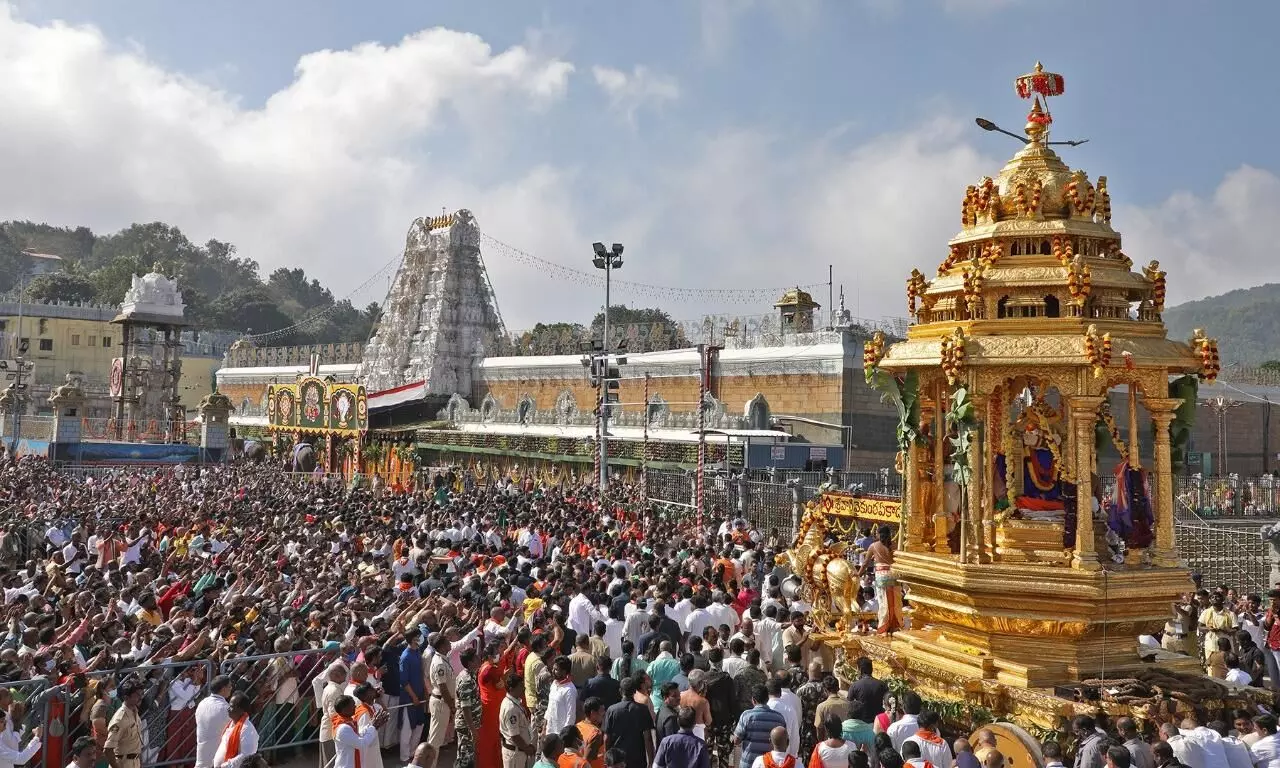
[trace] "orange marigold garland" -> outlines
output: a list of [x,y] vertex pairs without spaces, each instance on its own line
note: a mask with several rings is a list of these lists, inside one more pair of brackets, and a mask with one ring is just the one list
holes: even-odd
[[1093,368],[1094,378],[1100,378],[1105,368],[1110,364],[1112,347],[1110,332],[1098,336],[1096,325],[1091,324],[1086,331],[1085,338],[1085,351],[1086,357]]
[[916,302],[922,297],[927,286],[926,280],[921,272],[917,269],[913,269],[911,274],[907,282],[907,297],[909,314],[913,316],[916,315]]
[[1152,301],[1154,310],[1158,313],[1162,312],[1165,304],[1167,287],[1166,272],[1160,269],[1160,263],[1154,259],[1143,271],[1144,275],[1153,283]]
[[961,328],[956,328],[952,335],[943,338],[941,344],[941,366],[949,384],[954,385],[959,377],[964,365],[966,338]]
[[949,270],[963,259],[964,253],[962,246],[958,245],[952,245],[945,260],[939,266],[937,272],[939,276],[945,275]]
[[868,381],[886,354],[886,347],[884,334],[877,330],[870,340],[864,343],[864,374]]

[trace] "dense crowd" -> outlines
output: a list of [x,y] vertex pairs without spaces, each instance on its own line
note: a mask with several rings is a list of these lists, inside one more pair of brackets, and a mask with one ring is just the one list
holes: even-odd
[[[0,569],[8,631],[0,648],[0,768],[22,764],[114,768],[160,765],[230,768],[308,760],[316,743],[321,767],[380,768],[386,762],[432,768],[443,760],[463,768],[793,768],[802,760],[811,768],[998,768],[1005,760],[991,731],[949,743],[939,716],[915,695],[874,678],[870,660],[858,658],[838,680],[831,655],[814,643],[806,605],[787,586],[788,572],[776,557],[787,543],[730,517],[652,514],[629,487],[618,486],[601,506],[592,488],[551,488],[508,480],[483,488],[462,475],[442,472],[418,489],[358,489],[246,465],[121,472],[89,477],[61,474],[39,459],[0,462]],[[1075,768],[1244,768],[1237,747],[1244,744],[1249,765],[1280,768],[1274,718],[1243,711],[1232,723],[1169,723],[1150,745],[1130,722],[1074,722]],[[877,543],[864,532],[867,561],[858,558],[866,602],[875,600],[879,559],[891,558],[888,536]],[[1062,750],[1052,740],[1041,747],[1051,766]]]

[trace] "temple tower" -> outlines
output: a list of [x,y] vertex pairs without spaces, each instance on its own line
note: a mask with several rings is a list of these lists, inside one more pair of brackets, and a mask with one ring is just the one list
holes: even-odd
[[[1199,333],[1189,343],[1168,339],[1161,319],[1166,278],[1156,262],[1136,271],[1112,225],[1107,179],[1069,168],[1052,148],[1047,98],[1063,92],[1063,78],[1037,66],[1015,82],[1018,95],[1032,101],[1024,145],[997,175],[967,188],[961,204],[961,228],[932,277],[913,270],[906,289],[912,323],[905,340],[886,349],[882,338],[867,344],[867,378],[899,403],[904,526],[892,572],[909,587],[913,626],[882,649],[926,679],[970,686],[1002,683],[1016,689],[1041,688],[1106,675],[1117,678],[1140,666],[1133,638],[1162,628],[1174,600],[1192,584],[1174,549],[1174,474],[1194,410],[1195,382],[1217,376],[1217,343]],[[1098,447],[1110,443],[1122,458],[1117,466],[1100,465]],[[1111,391],[1125,404],[1111,412]]]
[[424,381],[426,397],[447,397],[455,393],[470,394],[473,360],[484,353],[482,341],[502,334],[503,325],[495,297],[480,254],[480,231],[471,212],[464,209],[450,215],[416,219],[408,232],[403,260],[384,303],[378,329],[363,351],[362,378],[369,392],[388,390]]

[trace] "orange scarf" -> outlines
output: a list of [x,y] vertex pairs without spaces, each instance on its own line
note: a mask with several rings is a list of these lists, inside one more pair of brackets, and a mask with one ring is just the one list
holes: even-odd
[[[342,725],[349,725],[358,735],[359,729],[354,719],[344,717],[336,713],[330,717],[334,733],[335,743],[336,745],[336,736],[338,728]],[[361,768],[361,759],[360,748],[354,751],[354,768]]]
[[939,735],[932,731],[920,729],[916,732],[915,736],[925,741],[935,744],[946,744],[945,740]]
[[241,744],[241,735],[244,724],[248,719],[248,715],[242,715],[241,717],[228,723],[224,731],[226,735],[227,742],[225,760],[230,760],[239,756]]
[[353,719],[357,724],[362,715],[368,715],[372,722],[373,716],[373,710],[367,705],[363,703],[358,704],[354,712]]

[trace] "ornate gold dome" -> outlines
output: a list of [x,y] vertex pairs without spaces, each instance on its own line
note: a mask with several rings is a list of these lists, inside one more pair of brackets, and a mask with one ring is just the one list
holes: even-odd
[[[1009,344],[1009,336],[1031,336],[1043,343],[1055,336],[1063,342],[1041,346],[1068,350],[1069,356],[1084,354],[1086,330],[1115,336],[1117,354],[1145,355],[1181,370],[1190,363],[1187,345],[1166,340],[1162,318],[1167,280],[1157,261],[1135,272],[1132,260],[1121,251],[1121,236],[1111,225],[1111,203],[1105,175],[1092,182],[1083,170],[1070,168],[1054,150],[1048,136],[1052,118],[1039,99],[1062,93],[1062,77],[1037,70],[1018,79],[1018,94],[1033,101],[1025,129],[1027,140],[995,177],[985,177],[967,188],[961,201],[961,230],[948,242],[949,251],[932,276],[914,269],[907,283],[908,310],[913,320],[906,346],[889,351],[890,360],[913,358],[913,364],[938,364],[943,358],[940,340],[960,333],[978,351],[986,344],[982,337],[1002,337],[992,345]],[[913,350],[912,340],[927,342]],[[1036,343],[1019,347],[1032,352]]]

